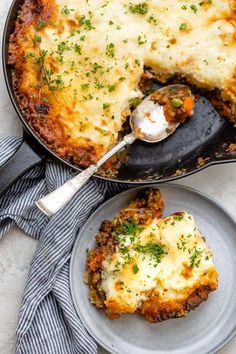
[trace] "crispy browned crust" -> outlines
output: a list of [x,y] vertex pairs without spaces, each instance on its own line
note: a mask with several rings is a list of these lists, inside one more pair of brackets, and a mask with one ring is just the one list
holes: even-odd
[[182,301],[176,301],[160,303],[158,300],[158,296],[144,302],[138,310],[138,312],[142,314],[148,322],[154,323],[161,322],[170,319],[182,317],[186,315],[189,312],[196,309],[202,302],[207,300],[209,293],[215,290],[217,288],[214,286],[199,286],[198,288],[192,291],[188,298]]
[[[32,25],[36,26],[39,20],[52,21],[57,10],[53,4],[53,1],[37,0],[25,0],[15,24],[15,32],[10,36],[9,51],[9,55],[8,64],[12,65],[14,70],[12,80],[17,102],[25,118],[31,127],[40,138],[50,149],[63,158],[78,166],[88,166],[97,161],[97,152],[89,140],[83,145],[77,145],[70,142],[63,126],[57,118],[52,98],[48,103],[45,103],[40,95],[33,95],[26,93],[21,89],[21,85],[24,80],[24,71],[25,61],[20,44],[24,39],[28,28]],[[98,145],[97,150],[100,150]]]
[[[160,193],[157,189],[153,190],[150,189],[142,196],[131,202],[128,207],[122,210],[113,222],[107,220],[102,223],[96,238],[96,248],[91,251],[87,258],[86,269],[84,279],[89,288],[89,300],[98,308],[102,308],[106,309],[108,318],[112,320],[117,319],[124,313],[133,312],[132,308],[128,307],[124,304],[123,307],[113,299],[106,300],[106,296],[101,287],[101,276],[103,268],[102,264],[104,260],[115,252],[117,243],[114,234],[115,230],[128,220],[132,218],[142,225],[149,225],[155,217],[161,217],[164,206],[164,202]],[[152,291],[148,294],[148,298],[136,311],[145,317],[146,320],[152,323],[161,322],[168,319],[182,317],[192,310],[196,309],[202,302],[207,300],[209,293],[213,291],[217,288],[217,272],[213,268],[211,276],[212,282],[206,285],[196,283],[194,288],[186,289],[185,298],[163,302],[159,297],[159,294]],[[186,265],[183,277],[187,278],[191,276],[192,269]],[[179,215],[177,212],[175,215]]]

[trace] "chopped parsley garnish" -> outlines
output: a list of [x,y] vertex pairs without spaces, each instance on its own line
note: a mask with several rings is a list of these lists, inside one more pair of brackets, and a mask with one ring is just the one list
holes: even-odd
[[143,3],[134,4],[130,3],[129,6],[129,12],[136,14],[144,15],[147,14],[148,10],[148,4],[145,2],[141,2]]
[[120,270],[120,265],[122,264],[118,261],[116,261],[115,266],[115,270],[114,268],[113,272],[116,272]]
[[103,108],[104,110],[109,108],[110,106],[110,104],[108,103],[103,103]]
[[41,20],[37,23],[36,29],[37,31],[45,27],[46,27],[47,23],[45,21]]
[[136,274],[138,273],[139,269],[138,265],[135,263],[132,268],[133,269],[133,273]]
[[106,47],[106,55],[109,57],[113,58],[114,56],[115,51],[115,47],[114,43],[109,43]]
[[63,41],[63,43],[62,41],[59,45],[58,43],[58,52],[62,53],[66,50],[69,50],[69,48],[67,44],[65,44],[67,43]]
[[64,83],[62,79],[61,75],[57,75],[56,80],[55,78],[55,83],[58,85],[63,85]]
[[108,90],[110,93],[116,90],[116,86],[114,85],[112,85],[108,84],[107,86]]
[[30,58],[34,58],[35,56],[36,55],[32,52],[28,52],[24,57],[25,60],[28,60]]
[[52,79],[53,71],[46,68],[43,68],[44,76],[42,77],[43,81],[46,84],[51,83],[55,80]]
[[82,16],[79,21],[81,26],[85,27],[84,28],[84,29],[89,30],[95,29],[95,27],[93,27],[90,19],[86,19],[85,16]]
[[201,261],[202,252],[201,250],[197,250],[197,249],[195,246],[193,254],[189,257],[190,261],[190,268],[193,268],[194,266],[199,267],[199,265]]
[[[63,83],[59,84],[61,83],[59,83],[55,85],[52,84],[48,85],[48,89],[51,91],[59,91],[63,89]],[[56,83],[56,80],[55,81]]]
[[197,9],[196,5],[191,5],[190,7],[193,12],[196,13],[197,13],[198,9]]
[[39,56],[35,58],[34,62],[36,63],[34,64],[42,64],[44,61],[48,51],[47,50],[43,50],[41,51]]
[[177,246],[178,250],[182,250],[183,252],[186,251],[187,248],[186,245],[189,241],[185,239],[184,238],[183,236],[182,239],[181,237],[179,241],[181,242],[177,242]]
[[152,259],[155,260],[156,263],[160,263],[161,259],[168,253],[165,250],[164,246],[158,243],[154,243],[150,242],[144,245],[137,245],[135,248],[136,251],[140,253],[149,254],[150,254]]
[[128,235],[132,235],[137,236],[143,229],[143,228],[139,226],[136,220],[133,220],[131,219],[127,221],[120,227],[117,227],[119,228],[115,231],[119,234]]
[[81,46],[76,43],[74,47],[75,52],[79,54],[80,56],[81,54]]
[[[174,215],[173,218],[175,221],[179,221],[183,220],[183,215],[179,214],[180,215]],[[182,101],[181,100],[181,102],[182,102]],[[178,106],[178,108],[179,108],[179,107]]]
[[67,5],[66,5],[62,8],[61,13],[65,15],[69,15],[70,13],[71,12],[76,10],[71,8],[69,9]]
[[103,67],[96,62],[92,64],[92,73],[96,73],[99,69],[103,69],[101,68]]
[[155,17],[152,15],[148,17],[147,22],[151,23],[149,24],[157,25],[157,21]]
[[40,36],[36,34],[33,38],[34,45],[35,44],[40,43],[42,39],[41,36]]
[[187,30],[187,24],[186,23],[182,23],[179,27],[180,32],[181,31],[183,31]]
[[104,88],[104,84],[98,81],[96,82],[95,83],[95,87],[100,90],[100,89]]
[[90,85],[89,83],[84,83],[86,84],[81,84],[81,89],[84,90],[88,89]]
[[199,3],[200,6],[208,4],[208,5],[212,5],[213,1],[211,0],[206,0]]
[[146,43],[147,41],[145,34],[143,37],[140,35],[139,34],[137,41],[139,46],[140,46]]
[[107,135],[108,131],[104,129],[101,130],[102,135],[105,135],[103,136]]
[[[110,2],[106,2],[105,4],[100,7],[102,8],[106,7],[109,3]],[[88,3],[88,0],[87,1]]]

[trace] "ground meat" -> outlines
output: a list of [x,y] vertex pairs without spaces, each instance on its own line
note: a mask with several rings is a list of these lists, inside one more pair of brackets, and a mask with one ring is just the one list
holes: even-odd
[[142,195],[135,200],[130,203],[128,207],[122,210],[116,220],[116,225],[118,226],[123,224],[125,220],[129,220],[131,219],[137,221],[141,225],[146,225],[150,224],[155,217],[160,218],[162,214],[164,206],[164,202],[160,193],[159,189],[150,189],[145,191],[144,195]]
[[109,238],[114,227],[113,226],[112,222],[108,220],[104,220],[106,221],[103,221],[99,230],[99,232],[96,236],[96,242],[98,246],[101,246],[107,244]]
[[177,318],[185,316],[189,312],[197,308],[202,302],[207,300],[208,296],[211,291],[215,290],[208,286],[201,286],[194,291],[193,291],[191,295],[185,300],[178,301],[166,303],[158,303],[158,297],[154,298],[144,302],[138,311],[150,322],[153,323],[161,322],[173,318]]
[[111,221],[105,219],[102,223],[98,233],[96,236],[96,241],[97,247],[88,254],[86,266],[86,271],[84,275],[84,281],[88,285],[90,289],[89,294],[90,301],[98,308],[104,307],[105,295],[101,288],[101,283],[102,263],[105,258],[111,255],[115,252],[115,246],[117,242],[113,234],[114,232],[114,227]]
[[207,300],[209,292],[210,292],[213,290],[209,287],[201,287],[197,289],[193,292],[186,301],[184,305],[185,306],[187,311],[193,310],[197,308],[200,304],[202,302]]

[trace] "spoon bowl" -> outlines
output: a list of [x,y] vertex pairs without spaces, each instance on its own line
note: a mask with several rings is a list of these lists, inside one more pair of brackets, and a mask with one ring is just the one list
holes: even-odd
[[[153,95],[151,94],[144,99],[141,104],[136,107],[132,113],[130,119],[130,124],[131,128],[137,139],[150,143],[156,143],[166,139],[169,135],[173,134],[180,124],[180,121],[172,122],[168,122],[165,115],[164,108],[152,99]],[[188,86],[180,84],[176,84],[174,85],[169,85],[158,90],[158,92],[163,92],[169,93],[170,91],[175,92],[179,92],[177,91],[184,88],[189,92],[189,96],[192,96],[191,92]]]

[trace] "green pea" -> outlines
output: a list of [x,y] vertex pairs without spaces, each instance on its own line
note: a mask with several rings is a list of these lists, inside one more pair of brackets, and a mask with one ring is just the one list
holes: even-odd
[[171,101],[171,104],[173,108],[177,108],[177,109],[182,107],[183,106],[183,102],[182,100],[177,98],[173,98]]

